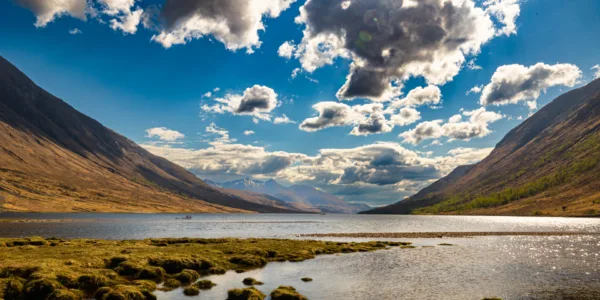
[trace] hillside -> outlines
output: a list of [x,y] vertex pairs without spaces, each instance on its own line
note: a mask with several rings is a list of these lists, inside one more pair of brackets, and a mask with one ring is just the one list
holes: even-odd
[[246,178],[239,180],[222,183],[210,182],[213,186],[224,188],[227,190],[249,191],[258,194],[271,196],[271,198],[277,199],[296,209],[311,212],[338,213],[356,213],[364,210],[371,209],[368,206],[348,203],[340,199],[335,196],[307,185],[293,185],[289,187],[285,187],[274,180],[262,181],[254,180]]
[[8,61],[0,56],[0,211],[53,212],[79,212],[84,211],[109,212],[289,212],[283,209],[271,207],[246,201],[240,197],[222,192],[208,185],[181,167],[148,152],[130,140],[105,127],[39,87]]
[[561,95],[508,133],[497,145],[489,156],[475,165],[458,167],[455,171],[409,198],[392,205],[364,212],[378,214],[452,214],[594,216],[600,213],[600,78],[585,86]]

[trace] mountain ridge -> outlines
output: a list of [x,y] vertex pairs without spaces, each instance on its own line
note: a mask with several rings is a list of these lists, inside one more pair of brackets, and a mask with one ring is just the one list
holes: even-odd
[[594,216],[600,214],[600,184],[597,177],[600,172],[600,79],[596,79],[585,86],[568,92],[556,98],[518,126],[508,132],[489,155],[480,162],[471,166],[461,166],[448,175],[407,199],[388,206],[374,209],[363,213],[387,214],[391,213],[456,214],[545,215],[568,216]]
[[354,204],[345,202],[335,196],[322,191],[308,185],[293,185],[289,187],[283,186],[276,181],[272,179],[265,181],[254,180],[248,178],[220,183],[204,179],[205,181],[227,189],[231,189],[249,191],[269,195],[285,202],[296,208],[311,212],[338,213],[357,213],[362,210],[371,209],[366,205]]

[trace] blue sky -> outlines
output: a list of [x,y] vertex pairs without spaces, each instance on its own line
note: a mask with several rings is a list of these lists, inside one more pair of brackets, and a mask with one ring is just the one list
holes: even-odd
[[[360,47],[381,52],[375,41],[407,53],[424,51],[414,45],[403,47],[383,32],[381,24],[371,25],[374,13],[382,23],[383,10],[392,0],[352,0],[340,13],[365,11],[364,27],[372,36],[361,47],[348,43],[335,49],[341,53],[331,62],[311,69],[310,42],[317,41],[330,20],[312,7],[318,4],[343,6],[346,1],[320,0],[305,1],[267,0],[231,14],[223,13],[222,18],[234,18],[261,5],[267,6],[254,24],[243,24],[243,34],[206,32],[199,38],[190,38],[185,44],[167,45],[151,39],[161,33],[174,35],[178,29],[194,29],[190,20],[195,17],[210,22],[215,20],[203,17],[202,1],[96,0],[83,13],[72,7],[56,7],[63,10],[44,25],[39,24],[44,12],[33,4],[21,6],[19,1],[0,2],[0,54],[16,65],[41,86],[81,111],[154,152],[184,166],[202,178],[229,180],[247,177],[259,179],[274,178],[287,184],[306,183],[322,188],[352,202],[381,205],[398,201],[442,176],[457,165],[481,160],[505,134],[529,115],[563,92],[587,83],[595,77],[594,66],[600,63],[600,2],[593,0],[506,0],[476,1],[470,12],[481,12],[479,23],[467,24],[485,25],[487,20],[492,22],[488,32],[469,33],[477,49],[465,55],[456,74],[447,70],[418,74],[403,62],[376,63],[371,57],[360,55]],[[385,70],[384,82],[401,86],[401,94],[379,98],[360,93],[350,102],[337,94],[346,81],[353,61],[363,63],[361,70],[375,73]],[[441,99],[422,105],[396,105],[419,112],[421,118],[403,126],[391,121],[398,111],[383,112],[396,101],[405,100],[412,89],[428,86],[440,88]],[[160,11],[154,29],[136,23],[136,33],[110,28],[111,19],[125,18],[139,11],[150,19],[153,7]],[[320,120],[316,132],[299,125],[318,114],[313,105],[326,102],[344,104],[346,108],[335,107],[336,112],[353,112],[338,120]],[[271,90],[276,94],[274,106],[242,112],[234,101],[245,101],[253,92],[262,93]],[[277,54],[281,44],[291,40],[298,50],[305,40],[307,46],[288,59]],[[357,135],[349,134],[375,117],[385,121],[386,126]],[[424,133],[409,132],[422,124],[441,119],[432,130]],[[380,105],[379,110],[356,114],[358,105]],[[466,112],[458,126],[445,126],[460,111]],[[465,94],[475,86],[487,87],[489,92]],[[182,16],[167,15],[168,7],[186,11]],[[516,8],[519,15],[503,22],[502,16]],[[274,119],[284,115],[295,123],[275,124]],[[307,16],[302,22],[294,22],[302,6]],[[389,22],[400,22],[403,15],[399,12],[397,16],[389,15]],[[480,119],[474,120],[470,112],[484,109]],[[447,71],[449,79],[440,81],[433,78]],[[220,113],[215,110],[218,104],[225,105],[227,111]],[[416,6],[441,0],[414,1]],[[527,79],[536,83],[527,89],[523,83]],[[270,120],[256,120],[258,112]],[[260,44],[248,37],[257,33]],[[297,68],[301,69],[295,79],[290,75]],[[153,135],[146,130],[163,127]],[[535,110],[527,105],[533,101],[538,102]],[[467,68],[470,60],[480,68]],[[436,62],[425,58],[422,62],[430,65]],[[333,109],[332,104],[323,104],[324,109]],[[264,29],[255,30],[258,23],[264,25]],[[69,34],[76,28],[81,34]]]

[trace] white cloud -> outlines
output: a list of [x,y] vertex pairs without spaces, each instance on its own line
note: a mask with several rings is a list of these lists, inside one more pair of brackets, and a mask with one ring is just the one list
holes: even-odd
[[405,98],[398,100],[392,101],[391,107],[395,108],[404,107],[415,107],[419,106],[426,105],[434,106],[440,104],[442,96],[440,89],[436,86],[430,85],[424,88],[422,87],[418,87],[410,91]]
[[[492,132],[488,127],[488,125],[505,117],[503,115],[495,112],[488,111],[482,107],[472,111],[462,111],[462,114],[458,114],[451,117],[445,124],[443,120],[428,121],[418,124],[414,129],[406,131],[400,134],[406,143],[417,144],[427,139],[438,139],[442,137],[447,137],[448,141],[457,140],[469,140],[473,138],[479,138],[484,137]],[[468,121],[463,121],[463,116],[469,117]]]
[[405,108],[401,108],[397,114],[392,114],[390,118],[390,119],[395,125],[402,126],[406,126],[414,123],[421,119],[421,115],[420,114],[416,109],[408,107],[403,107]]
[[70,35],[74,35],[83,34],[81,30],[77,28],[72,28],[74,29],[71,29],[68,31]]
[[539,63],[530,67],[516,64],[510,65],[505,65],[498,68],[493,75],[490,83],[484,87],[480,99],[480,105],[497,105],[516,104],[523,101],[536,101],[540,94],[548,88],[555,86],[564,86],[573,87],[582,76],[582,72],[577,66],[570,64],[562,64],[548,65],[543,63]]
[[504,35],[509,36],[513,34],[517,34],[516,20],[520,14],[520,3],[523,0],[488,0],[483,3],[486,8],[486,12],[495,17],[503,26],[502,28],[496,28],[496,35]]
[[294,50],[295,52],[296,47],[293,42],[294,41],[286,41],[280,46],[278,50],[278,54],[279,56],[284,58],[289,59],[292,57]]
[[594,78],[596,79],[600,78],[600,65],[596,65],[591,68],[593,70],[595,70]]
[[278,117],[275,118],[273,122],[275,124],[295,124],[296,122],[290,119],[284,114],[282,116]]
[[484,85],[478,85],[476,86],[475,86],[468,91],[467,90],[466,95],[475,94],[479,94],[483,91]]
[[129,34],[134,34],[137,32],[137,28],[140,22],[143,13],[143,9],[139,9],[132,12],[128,12],[125,14],[119,16],[115,19],[110,20],[110,27],[114,30],[120,30],[124,32],[122,33]]
[[160,15],[164,23],[159,33],[153,36],[152,40],[159,43],[165,48],[169,48],[174,45],[185,44],[194,39],[198,39],[209,35],[225,45],[227,49],[234,51],[244,48],[249,54],[262,45],[258,33],[265,30],[264,17],[277,18],[281,12],[289,8],[295,0],[248,0],[244,1],[234,0],[206,0],[202,1],[190,0],[167,0],[163,7]]
[[246,89],[242,95],[236,94],[227,94],[222,98],[213,99],[218,103],[212,105],[204,104],[200,108],[206,112],[222,114],[229,113],[236,115],[241,115],[252,116],[257,123],[258,120],[271,121],[271,117],[270,113],[278,106],[279,102],[277,98],[278,96],[273,89],[265,86],[255,85],[254,86]]
[[212,92],[208,91],[210,92],[206,92],[203,96],[205,98],[211,98],[212,96]]
[[481,70],[484,69],[480,66],[476,64],[475,59],[470,59],[472,60],[469,60],[466,66],[469,70]]
[[429,153],[420,153],[406,149],[396,143],[377,143],[354,148],[338,149],[320,149],[317,155],[309,156],[304,154],[279,151],[267,151],[265,147],[226,143],[214,143],[206,149],[198,149],[176,148],[169,145],[143,145],[144,148],[157,155],[162,156],[184,167],[201,177],[236,179],[249,176],[258,179],[272,178],[288,183],[309,184],[343,196],[362,195],[368,194],[372,197],[379,197],[386,203],[397,201],[398,195],[410,195],[435,180],[447,174],[457,166],[475,163],[489,154],[491,148],[482,149],[460,148],[452,150],[445,156],[432,157]]
[[56,18],[67,15],[84,20],[86,20],[86,12],[88,8],[86,0],[16,0],[16,3],[32,11],[36,15],[37,19],[35,25],[37,27],[44,27]]
[[206,127],[205,130],[208,134],[216,136],[217,137],[212,140],[208,142],[212,145],[216,145],[232,143],[237,141],[236,139],[232,139],[229,134],[229,131],[223,128],[219,127],[213,122]]
[[186,138],[185,137],[185,135],[177,131],[168,129],[169,128],[163,127],[158,127],[154,128],[146,129],[147,137],[152,138],[157,138],[162,141],[167,142],[174,142],[180,139]]
[[[385,101],[397,95],[404,81],[412,77],[423,77],[430,85],[441,85],[453,79],[465,63],[467,56],[478,55],[482,45],[501,33],[511,34],[516,32],[515,22],[520,8],[517,0],[488,0],[479,8],[473,0],[447,1],[403,1],[389,0],[369,1],[370,5],[356,5],[352,2],[326,1],[308,0],[301,8],[295,22],[305,25],[302,41],[297,45],[294,55],[300,62],[304,70],[311,72],[323,66],[332,64],[337,57],[351,59],[351,69],[346,82],[339,91],[337,95],[339,99],[367,98],[377,101]],[[503,28],[496,28],[492,19],[497,20]],[[473,62],[470,67],[476,68]]]
[[255,134],[255,132],[251,130],[245,130],[243,134],[247,136]]

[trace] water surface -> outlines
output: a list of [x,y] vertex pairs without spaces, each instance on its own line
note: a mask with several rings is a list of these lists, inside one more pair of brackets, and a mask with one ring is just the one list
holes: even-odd
[[[375,299],[466,299],[480,300],[485,297],[499,297],[505,299],[600,299],[600,235],[584,235],[579,236],[494,236],[471,238],[418,239],[401,239],[414,242],[416,249],[395,249],[364,253],[319,256],[315,259],[297,263],[270,263],[264,268],[240,274],[234,272],[208,277],[219,285],[212,290],[202,291],[198,299],[225,299],[227,290],[236,287],[243,287],[242,280],[246,277],[253,277],[266,283],[258,288],[267,294],[279,285],[292,285],[310,299],[345,299],[352,300]],[[450,232],[454,231],[541,232],[600,232],[600,220],[581,218],[437,216],[325,215],[285,215],[281,214],[239,215],[225,215],[211,214],[193,215],[193,220],[181,220],[182,215],[165,214],[147,215],[120,214],[0,214],[0,237],[51,236],[66,238],[140,239],[152,237],[228,237],[298,238],[299,234],[322,233],[389,232]],[[188,299],[180,289],[167,293],[157,292],[159,299]],[[1,222],[10,219],[26,218],[41,220],[56,220],[51,222]],[[327,240],[362,241],[377,239],[322,238]],[[314,282],[304,283],[299,279],[306,276],[313,278]],[[437,246],[441,242],[456,244],[449,247]],[[435,246],[427,249],[420,246]]]

